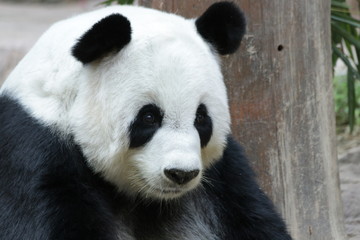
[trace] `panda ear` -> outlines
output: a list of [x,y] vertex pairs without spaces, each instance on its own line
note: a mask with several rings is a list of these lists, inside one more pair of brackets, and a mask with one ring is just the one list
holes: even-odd
[[130,23],[127,18],[119,14],[113,14],[104,18],[98,22],[93,25],[91,29],[90,29],[82,35],[72,49],[72,55],[78,60],[84,64],[86,64],[98,59],[111,52],[117,52],[121,50],[124,46],[130,42],[131,38],[131,28]]
[[219,2],[213,4],[205,11],[203,15],[198,18],[195,23],[198,33],[215,48],[219,54],[224,55],[233,53],[237,50],[244,35],[246,30],[246,21],[243,13],[234,3],[230,2]]

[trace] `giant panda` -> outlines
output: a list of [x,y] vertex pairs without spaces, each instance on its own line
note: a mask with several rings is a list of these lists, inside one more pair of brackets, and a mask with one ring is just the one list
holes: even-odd
[[198,19],[186,19],[176,15],[134,6],[118,6],[108,7],[58,22],[45,33],[5,81],[0,93],[0,239],[127,240],[290,240],[285,224],[258,185],[241,147],[231,137],[228,101],[220,67],[220,56],[234,53],[238,48],[246,29],[244,15],[236,5],[230,2],[213,3]]

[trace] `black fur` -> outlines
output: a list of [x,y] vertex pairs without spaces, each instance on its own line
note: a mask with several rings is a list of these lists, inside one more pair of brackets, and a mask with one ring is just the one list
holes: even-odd
[[[210,140],[212,133],[212,121],[210,117],[208,114],[206,106],[204,104],[200,104],[197,110],[196,117],[194,124],[194,125],[197,130],[199,134],[200,139],[201,147],[205,147],[208,143]],[[200,117],[200,121],[199,119]]]
[[234,3],[230,2],[218,2],[210,6],[205,12],[205,13],[196,20],[196,25],[198,33],[207,41],[214,46],[215,50],[221,55],[230,54],[236,51],[239,46],[242,39],[245,33],[246,29],[246,21],[244,15],[238,7]]
[[[130,148],[134,148],[139,147],[144,145],[152,139],[157,130],[161,127],[163,116],[162,112],[159,107],[153,104],[149,104],[142,107],[134,120],[129,128],[130,136]],[[152,121],[149,121],[146,117],[150,114],[152,117]]]
[[92,26],[92,28],[85,33],[78,41],[72,50],[72,54],[76,59],[80,61],[84,64],[89,63],[102,57],[111,52],[116,52],[120,51],[123,47],[129,43],[131,39],[131,28],[130,23],[127,18],[119,14],[113,14],[104,18]]
[[[240,147],[230,137],[222,159],[205,173],[207,181],[199,188],[174,201],[163,203],[155,201],[148,202],[130,199],[118,192],[108,183],[89,169],[81,152],[71,139],[61,139],[53,131],[39,123],[27,114],[19,104],[9,98],[2,96],[0,102],[0,239],[60,239],[74,240],[85,239],[116,240],[115,228],[118,223],[122,229],[128,229],[135,239],[175,239],[168,233],[174,231],[176,236],[182,236],[184,229],[175,227],[180,220],[189,215],[187,227],[197,226],[195,222],[199,220],[208,225],[212,232],[224,240],[290,240],[283,222],[268,199],[259,188],[254,179],[254,175],[247,162]],[[203,216],[199,219],[191,218],[194,213]],[[116,216],[121,216],[122,222],[116,222]],[[216,215],[219,221],[212,219]]]
[[25,112],[20,105],[3,95],[0,99],[0,239],[10,239],[14,240],[27,239],[37,240],[44,239],[91,239],[95,240],[104,239],[115,239],[113,225],[114,220],[111,207],[110,195],[111,187],[106,184],[86,166],[84,158],[77,146],[68,141],[62,140],[48,129],[38,123]]
[[216,207],[222,221],[225,226],[225,239],[268,240],[292,240],[288,234],[285,225],[276,212],[271,202],[256,183],[255,176],[245,156],[241,147],[229,136],[227,147],[221,160],[215,164],[212,168],[207,171],[206,177],[210,181],[204,183],[206,189]]

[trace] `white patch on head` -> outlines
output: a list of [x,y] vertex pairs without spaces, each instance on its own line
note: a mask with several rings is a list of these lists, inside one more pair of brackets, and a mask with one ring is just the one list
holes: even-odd
[[[201,179],[201,174],[185,185],[175,186],[163,174],[165,168],[177,168],[185,170],[198,169],[202,172],[221,157],[229,130],[230,119],[225,88],[217,58],[197,32],[193,21],[175,15],[137,7],[110,7],[104,9],[59,22],[46,33],[12,73],[1,90],[20,100],[36,118],[60,131],[63,135],[73,135],[76,143],[80,146],[90,166],[123,191],[130,195],[142,194],[150,197],[171,198],[179,196],[197,186]],[[117,54],[83,66],[70,55],[72,47],[78,38],[96,22],[114,12],[122,14],[130,20],[132,31],[131,41]],[[162,126],[145,146],[129,150],[129,127],[140,109],[146,104],[156,104],[164,113]],[[196,110],[201,103],[205,105],[212,120],[213,129],[211,138],[207,146],[201,149],[199,136],[194,126]]]

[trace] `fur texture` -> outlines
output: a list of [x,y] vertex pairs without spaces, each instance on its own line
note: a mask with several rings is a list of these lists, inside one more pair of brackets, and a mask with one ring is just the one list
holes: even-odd
[[147,240],[152,239],[192,240],[196,239],[209,240],[221,239],[258,240],[288,240],[292,238],[287,234],[284,224],[275,212],[273,206],[254,181],[254,175],[240,147],[229,137],[222,159],[206,171],[204,180],[199,188],[186,194],[174,201],[149,201],[141,197],[131,198],[117,191],[115,187],[105,181],[87,166],[86,160],[78,146],[70,139],[63,139],[49,128],[45,127],[23,110],[20,105],[10,98],[3,95],[0,99],[0,150],[0,239],[95,239]]
[[230,119],[226,91],[215,49],[221,54],[235,51],[245,30],[242,12],[232,3],[216,3],[197,20],[188,20],[175,15],[138,7],[111,7],[88,13],[56,23],[39,40],[6,80],[0,92],[0,239],[82,239],[169,240],[266,239],[289,240],[284,224],[268,199],[259,188],[240,148],[230,137]]
[[150,104],[142,107],[130,127],[130,141],[129,148],[136,148],[144,145],[151,140],[153,136],[156,132],[161,126],[163,118],[163,113],[156,105]]
[[0,239],[105,239],[115,239],[115,219],[112,213],[108,193],[111,188],[88,168],[78,147],[69,140],[62,140],[48,129],[40,124],[26,113],[20,105],[3,95],[0,99],[0,188]]
[[[225,87],[217,58],[202,37],[198,34],[193,20],[188,20],[178,16],[144,8],[115,6],[81,15],[58,23],[42,36],[35,46],[20,63],[5,82],[1,91],[15,98],[28,109],[32,116],[55,129],[65,136],[72,136],[81,149],[92,169],[123,191],[130,195],[135,195],[140,191],[147,197],[157,197],[174,198],[196,187],[200,181],[203,171],[221,156],[230,130],[230,118]],[[120,14],[128,19],[132,30],[131,41],[117,53],[109,54],[104,58],[84,65],[70,54],[74,46],[81,45],[81,39],[85,40],[89,30],[114,14]],[[141,108],[147,105],[155,105],[164,112],[161,126],[146,145],[138,149],[130,148],[129,129]],[[199,170],[200,174],[190,182],[179,189],[164,178],[164,169],[180,169],[184,171]],[[194,125],[197,110],[202,103],[205,107],[207,115],[211,117],[212,136],[201,144],[198,130]],[[177,191],[179,194],[163,194],[157,191],[158,187],[171,191]],[[55,40],[61,36],[62,41]]]
[[198,31],[203,37],[206,40],[212,44],[217,52],[222,55],[234,53],[238,48],[246,30],[246,21],[244,16],[240,9],[232,2],[218,2],[209,7],[209,9],[200,17],[196,21],[196,26]]
[[113,51],[116,52],[120,51],[124,46],[130,42],[131,38],[131,29],[129,21],[126,18],[119,14],[112,14],[102,19],[98,22],[79,39],[77,44],[73,47],[72,51],[72,55],[84,64],[89,63],[100,58]]

